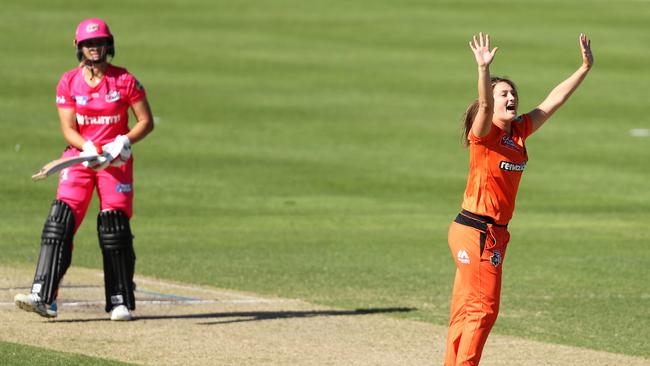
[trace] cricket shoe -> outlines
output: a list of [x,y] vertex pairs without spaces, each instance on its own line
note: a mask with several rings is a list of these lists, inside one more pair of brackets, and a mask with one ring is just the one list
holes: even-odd
[[132,316],[130,312],[126,306],[124,305],[119,305],[115,307],[114,307],[111,312],[111,320],[114,321],[128,321],[132,320]]
[[39,294],[27,294],[29,295],[19,294],[15,295],[14,300],[17,307],[26,311],[30,312],[34,312],[44,317],[49,318],[53,318],[57,316],[57,305],[56,300],[51,304],[46,304],[42,301],[38,295]]

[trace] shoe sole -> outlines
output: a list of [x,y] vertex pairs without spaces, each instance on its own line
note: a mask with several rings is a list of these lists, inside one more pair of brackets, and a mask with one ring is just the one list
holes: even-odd
[[54,318],[58,315],[56,314],[49,313],[45,310],[40,309],[29,302],[25,302],[18,300],[15,303],[17,307],[28,312],[33,312],[43,317],[48,318]]
[[119,316],[113,317],[111,314],[111,321],[130,321],[134,318],[130,314],[126,316]]

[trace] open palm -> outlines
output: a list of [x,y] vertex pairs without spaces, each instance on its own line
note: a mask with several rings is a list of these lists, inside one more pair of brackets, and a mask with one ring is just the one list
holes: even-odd
[[587,66],[590,69],[593,64],[593,56],[591,50],[591,42],[589,38],[583,33],[581,33],[580,36],[580,44],[583,61],[583,65]]
[[495,47],[494,49],[490,50],[490,39],[489,34],[485,34],[485,37],[481,31],[478,37],[478,40],[476,36],[473,36],[473,40],[469,42],[470,47],[475,57],[478,66],[488,66],[492,61],[499,47]]

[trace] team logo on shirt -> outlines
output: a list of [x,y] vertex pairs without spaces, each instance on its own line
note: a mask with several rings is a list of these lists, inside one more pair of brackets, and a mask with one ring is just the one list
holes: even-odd
[[515,143],[510,136],[506,135],[504,135],[501,139],[500,144],[501,142],[501,145],[506,147],[512,150],[516,151],[520,151],[520,146]]
[[66,99],[65,96],[56,96],[56,103],[59,104],[64,104],[66,103]]
[[119,123],[121,119],[120,115],[106,116],[92,116],[84,115],[77,113],[76,115],[77,123],[80,125],[107,125],[112,124]]
[[109,103],[115,102],[119,100],[120,99],[120,95],[119,91],[115,90],[113,90],[106,94],[105,99],[106,102]]
[[83,106],[87,104],[89,99],[88,96],[74,96],[74,98],[76,102],[76,104]]
[[59,177],[60,181],[64,181],[68,180],[68,176],[69,168],[66,168],[62,170]]
[[131,184],[121,184],[119,182],[116,186],[116,192],[119,193],[128,193],[132,191],[132,187]]
[[490,258],[490,262],[496,267],[501,263],[502,259],[501,254],[499,250],[495,250]]
[[500,161],[499,165],[500,169],[507,171],[522,172],[523,172],[526,166],[526,161],[525,161],[520,164],[504,161]]

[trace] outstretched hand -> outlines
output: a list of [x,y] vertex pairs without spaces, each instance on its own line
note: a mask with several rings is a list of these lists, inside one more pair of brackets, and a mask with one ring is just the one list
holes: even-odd
[[473,40],[469,42],[470,47],[475,57],[478,66],[489,66],[493,59],[498,48],[496,47],[490,51],[490,39],[489,34],[485,34],[485,37],[480,31],[478,41],[476,35],[473,36]]
[[593,56],[592,54],[590,45],[591,45],[590,39],[583,33],[581,33],[579,38],[581,50],[583,61],[583,66],[584,66],[590,69],[593,64]]

